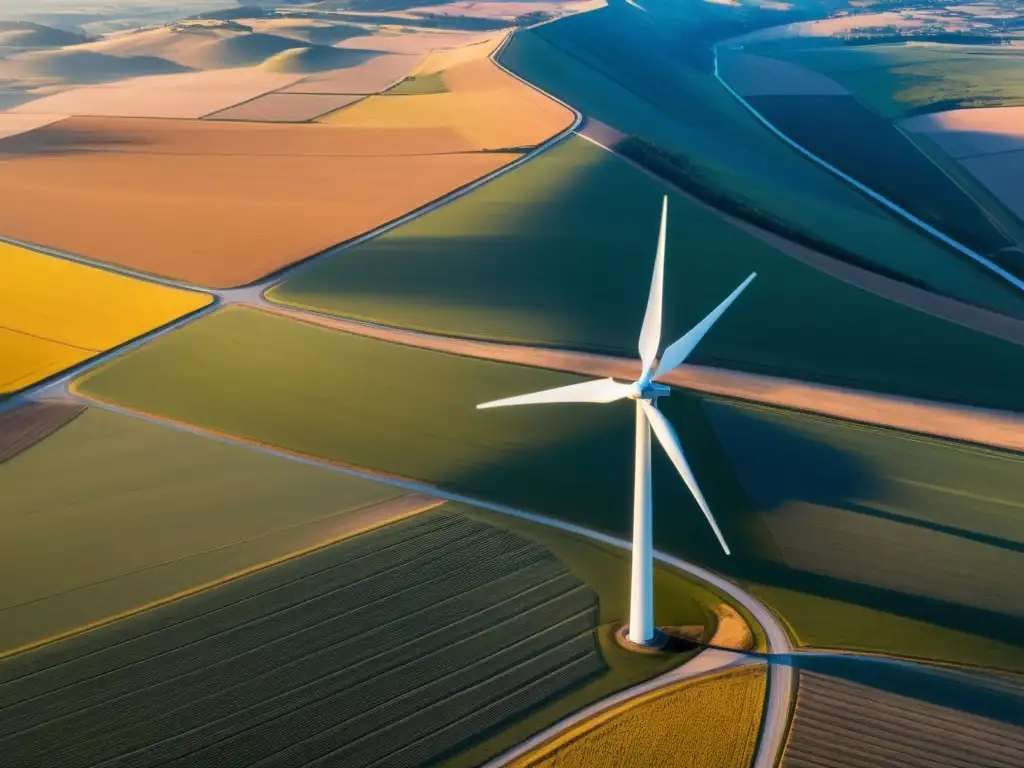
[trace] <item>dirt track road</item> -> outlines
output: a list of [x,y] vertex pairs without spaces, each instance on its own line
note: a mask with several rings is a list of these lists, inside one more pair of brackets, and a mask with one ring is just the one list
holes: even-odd
[[[1024,415],[907,398],[702,366],[684,365],[662,379],[666,383],[691,390],[826,415],[851,421],[1024,452]],[[384,341],[476,358],[539,367],[597,377],[635,379],[640,373],[640,361],[594,354],[471,340],[427,334],[332,317],[316,313],[262,303],[259,307],[264,311],[304,322]]]

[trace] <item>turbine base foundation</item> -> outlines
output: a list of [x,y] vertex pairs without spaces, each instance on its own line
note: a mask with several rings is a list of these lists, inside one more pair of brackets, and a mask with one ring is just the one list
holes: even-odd
[[616,643],[625,649],[635,652],[646,654],[669,654],[692,650],[697,644],[674,633],[670,633],[657,628],[654,631],[654,637],[649,644],[636,644],[628,638],[628,625],[624,624],[617,628],[614,634]]

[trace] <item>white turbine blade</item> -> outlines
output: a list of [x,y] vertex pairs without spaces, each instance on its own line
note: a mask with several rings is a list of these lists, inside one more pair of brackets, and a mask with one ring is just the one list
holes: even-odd
[[666,243],[667,213],[668,199],[666,195],[663,199],[663,206],[659,236],[648,302],[639,340],[639,351],[643,366],[643,376],[649,375],[653,367],[660,343],[662,319],[663,275],[664,259]]
[[644,400],[640,400],[641,404],[655,435],[691,492],[706,517],[723,549],[727,555],[731,554],[722,534],[707,504],[683,453],[678,437],[674,429],[662,413]]
[[482,409],[509,406],[552,403],[608,403],[627,397],[630,391],[629,385],[607,378],[517,396],[489,402],[477,405],[477,409]]
[[751,282],[757,276],[754,272],[721,303],[698,324],[683,336],[667,348],[659,364],[655,377],[666,374],[681,364],[689,355],[717,320]]

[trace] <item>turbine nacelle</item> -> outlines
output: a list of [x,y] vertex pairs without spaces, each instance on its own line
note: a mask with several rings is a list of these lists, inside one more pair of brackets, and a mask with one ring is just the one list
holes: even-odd
[[626,396],[630,399],[635,400],[644,400],[653,402],[662,397],[668,396],[671,391],[670,387],[660,384],[652,382],[646,379],[640,379],[629,385],[629,390]]

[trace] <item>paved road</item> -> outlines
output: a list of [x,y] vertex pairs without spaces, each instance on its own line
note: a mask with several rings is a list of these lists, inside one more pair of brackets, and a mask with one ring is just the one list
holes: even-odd
[[[62,387],[52,395],[67,398],[72,397],[91,406],[217,441],[250,449],[269,455],[386,484],[429,497],[464,503],[564,531],[625,550],[632,550],[632,542],[581,526],[477,498],[455,493],[420,482],[279,449],[128,409],[72,394]],[[660,551],[653,551],[655,559],[680,571],[730,597],[749,612],[765,633],[768,656],[787,656],[795,651],[785,627],[768,606],[736,583],[710,570]],[[795,694],[795,674],[791,664],[770,664],[767,694],[761,731],[753,768],[774,768],[781,753],[789,720],[790,704]],[[694,660],[676,670],[594,704],[585,712],[600,711],[637,695],[687,679],[742,663],[753,663],[759,659],[721,651],[704,651]],[[578,721],[574,715],[562,724],[567,727]]]
[[929,291],[847,262],[787,239],[782,236],[712,206],[671,181],[655,174],[648,169],[616,151],[615,146],[623,135],[601,124],[592,129],[589,119],[578,132],[581,137],[612,153],[638,170],[688,198],[690,202],[718,216],[733,226],[761,240],[777,250],[834,278],[926,314],[1020,345],[1024,345],[1024,320]]
[[782,132],[727,83],[719,74],[718,43],[713,47],[714,77],[742,106],[775,135],[795,150],[830,172],[905,220],[981,265],[1022,292],[1024,292],[1024,281],[983,256],[928,224],[897,204],[840,170],[801,145]]

